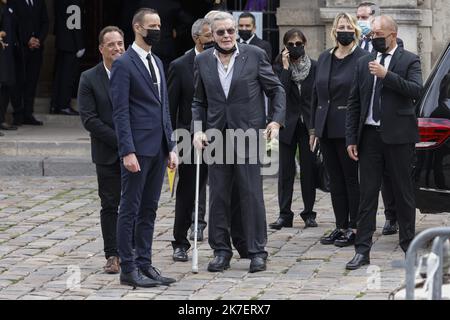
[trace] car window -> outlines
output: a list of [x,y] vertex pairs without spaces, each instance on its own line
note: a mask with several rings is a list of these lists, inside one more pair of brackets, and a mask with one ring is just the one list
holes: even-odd
[[420,117],[445,118],[450,118],[450,50],[447,50],[441,61],[437,66],[437,70],[432,74],[425,87],[425,95],[421,103],[420,110]]

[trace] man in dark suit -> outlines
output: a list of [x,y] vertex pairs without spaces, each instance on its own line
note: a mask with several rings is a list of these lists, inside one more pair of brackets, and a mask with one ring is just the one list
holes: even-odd
[[120,57],[125,52],[123,32],[118,27],[108,26],[101,31],[99,37],[99,49],[103,59],[98,65],[82,73],[80,80],[78,96],[78,105],[82,122],[85,128],[91,133],[91,149],[92,159],[96,166],[98,185],[98,192],[101,202],[101,226],[104,244],[104,250],[107,261],[103,271],[112,274],[119,273],[119,257],[116,238],[117,220],[121,188],[121,175],[116,136],[113,125],[111,100],[109,92],[109,80],[113,61]]
[[352,260],[346,264],[346,268],[352,270],[370,263],[369,255],[372,243],[372,236],[376,228],[376,215],[379,193],[384,169],[386,168],[391,178],[394,191],[396,209],[399,226],[400,247],[406,252],[415,234],[415,206],[414,191],[411,173],[415,144],[419,139],[417,120],[413,100],[419,98],[422,90],[422,75],[419,57],[398,46],[396,41],[398,28],[394,20],[388,16],[375,17],[373,25],[373,44],[378,53],[362,57],[358,62],[349,99],[346,123],[346,141],[348,154],[355,161],[359,160],[360,172],[360,190],[361,194],[355,246],[356,253]]
[[[0,3],[0,130],[18,130],[16,126],[6,123],[5,116],[10,100],[14,109],[14,113],[20,113],[22,110],[21,100],[17,98],[19,96],[18,92],[17,79],[21,77],[21,72],[20,63],[17,58],[18,58],[20,54],[17,30],[18,24],[13,0],[1,0]],[[0,137],[4,134],[0,131]]]
[[[132,23],[135,34],[135,42],[124,54],[113,63],[110,86],[113,109],[113,121],[118,141],[119,155],[121,159],[122,189],[119,214],[117,224],[117,238],[121,267],[120,284],[136,287],[151,287],[157,285],[169,285],[176,280],[165,277],[152,265],[152,242],[157,209],[167,164],[173,170],[177,165],[177,157],[174,151],[175,143],[171,141],[172,132],[166,83],[161,60],[151,52],[152,46],[159,41],[161,23],[158,14],[153,9],[141,9],[135,15]],[[133,232],[135,236],[135,250],[134,255],[132,248]]]
[[[168,78],[168,86],[170,110],[173,128],[180,129],[190,130],[192,117],[192,101],[194,89],[193,71],[193,67],[195,56],[204,50],[204,45],[207,45],[213,41],[209,20],[199,19],[192,25],[192,37],[195,42],[195,47],[184,55],[172,62],[169,67]],[[190,160],[180,164],[178,170],[179,177],[176,192],[175,219],[173,233],[175,239],[172,243],[174,251],[173,256],[174,261],[188,261],[187,251],[191,245],[186,237],[188,229],[191,225],[191,219],[195,198],[196,166],[194,163],[195,154],[194,150],[185,150],[185,154],[179,156],[183,159]],[[199,235],[198,240],[203,240],[203,231],[206,226],[205,218],[207,170],[206,164],[201,164],[200,179],[200,195],[198,233]]]
[[[214,50],[207,50],[196,57],[194,64],[194,80],[195,88],[192,109],[193,116],[194,146],[201,150],[208,142],[207,134],[212,134],[215,139],[205,152],[213,157],[206,160],[210,163],[208,168],[210,191],[209,234],[209,243],[214,251],[215,258],[208,264],[208,272],[220,272],[228,268],[232,254],[228,221],[231,221],[233,182],[238,186],[243,225],[247,239],[248,256],[251,260],[249,272],[265,271],[267,254],[265,247],[267,240],[267,230],[262,185],[261,169],[257,153],[257,146],[260,141],[259,130],[266,128],[266,117],[263,91],[272,99],[273,121],[267,127],[266,131],[268,139],[276,137],[280,126],[284,123],[286,104],[285,92],[277,76],[275,75],[264,51],[257,47],[236,44],[235,20],[229,13],[221,12],[214,16],[212,27],[215,44]],[[221,147],[233,145],[239,129],[257,140],[249,143],[238,143],[224,154]],[[200,123],[205,128],[197,128]]]
[[25,0],[16,2],[17,17],[20,22],[19,25],[20,40],[23,47],[23,62],[25,79],[24,80],[22,92],[23,98],[23,105],[24,109],[22,114],[15,116],[14,121],[15,126],[24,124],[33,125],[43,125],[42,121],[37,120],[33,115],[34,109],[34,101],[41,67],[43,59],[44,43],[48,33],[49,25],[48,15],[45,0]]
[[79,71],[79,60],[85,53],[82,28],[69,28],[68,22],[73,13],[67,9],[72,6],[77,6],[81,9],[82,4],[80,0],[60,0],[55,2],[54,6],[55,18],[55,24],[54,28],[56,53],[55,72],[55,76],[53,84],[53,93],[51,103],[51,113],[67,115],[78,115],[78,112],[72,109],[71,105],[71,101],[74,83]]
[[[379,7],[375,4],[371,2],[363,2],[358,5],[356,12],[358,23],[362,31],[360,42],[360,47],[369,52],[376,52],[373,47],[371,38],[372,32],[371,24],[376,16],[379,14]],[[383,179],[381,189],[382,197],[385,209],[385,216],[386,220],[382,232],[383,235],[390,235],[398,233],[398,226],[395,209],[395,203],[392,184],[389,174],[385,171],[383,174]],[[397,43],[399,47],[403,48],[403,41],[399,38],[397,38]]]
[[256,20],[254,15],[248,12],[243,12],[239,17],[238,23],[239,35],[239,43],[242,43],[254,45],[262,49],[266,52],[270,62],[272,62],[272,48],[269,42],[261,39],[256,35]]

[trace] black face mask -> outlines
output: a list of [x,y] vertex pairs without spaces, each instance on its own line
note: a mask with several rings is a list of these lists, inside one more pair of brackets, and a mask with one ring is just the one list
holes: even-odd
[[148,46],[152,46],[156,44],[160,41],[161,31],[156,29],[144,29],[147,31],[147,35],[142,37],[144,41]]
[[222,48],[216,43],[214,43],[214,48],[219,52],[223,54],[227,55],[231,54],[237,50],[236,46],[235,46],[229,50],[226,50]]
[[239,30],[238,33],[239,33],[239,37],[243,40],[246,41],[250,39],[252,35],[252,31],[250,30]]
[[385,53],[388,49],[388,47],[386,45],[386,38],[382,37],[378,38],[373,38],[372,41],[373,48],[378,52],[381,53]]
[[337,34],[337,40],[340,44],[344,46],[348,46],[350,44],[354,41],[355,41],[355,34],[354,32],[350,32],[338,31]]
[[203,46],[203,50],[206,50],[211,48],[214,47],[215,43],[214,41],[210,41],[212,42],[205,43],[201,46]]
[[305,54],[305,50],[303,44],[302,46],[298,46],[294,47],[292,46],[288,47],[289,55],[289,56],[292,60],[296,60],[304,56]]

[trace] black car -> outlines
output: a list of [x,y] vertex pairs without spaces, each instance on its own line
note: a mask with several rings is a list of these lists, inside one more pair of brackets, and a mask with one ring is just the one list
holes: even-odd
[[416,155],[417,157],[414,170],[414,177],[416,184],[416,207],[423,213],[431,213],[450,212],[450,42],[437,62],[425,84],[422,97],[418,102],[417,107],[419,118],[419,122],[420,142],[416,144]]

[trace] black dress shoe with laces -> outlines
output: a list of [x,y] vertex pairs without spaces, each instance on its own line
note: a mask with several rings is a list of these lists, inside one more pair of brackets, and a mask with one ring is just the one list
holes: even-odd
[[179,248],[175,248],[173,254],[173,260],[175,261],[184,262],[188,261],[188,257],[186,249],[177,247]]
[[354,270],[358,269],[364,265],[366,265],[370,264],[370,260],[369,257],[362,254],[356,253],[352,260],[347,263],[346,265],[346,269],[349,270]]
[[69,107],[70,108],[61,109],[58,113],[58,114],[65,115],[71,115],[75,116],[79,115],[79,112]]
[[18,129],[17,126],[6,124],[8,123],[1,123],[0,126],[0,130],[10,131],[11,130],[16,130]]
[[266,269],[266,261],[264,258],[260,257],[255,257],[251,259],[251,262],[249,268],[249,272],[252,273],[263,271],[267,270]]
[[347,229],[342,235],[342,236],[335,240],[334,245],[340,247],[345,247],[349,246],[354,245],[355,240],[356,236],[352,229]]
[[304,221],[305,223],[305,228],[316,227],[318,227],[317,223],[314,218],[308,218]]
[[281,228],[286,227],[292,227],[293,225],[293,219],[291,218],[285,218],[281,216],[274,222],[269,224],[269,227],[272,229],[280,230]]
[[334,244],[334,243],[337,239],[343,235],[343,232],[339,229],[335,229],[327,236],[325,236],[320,239],[320,243],[324,245],[327,245]]
[[158,269],[152,266],[150,266],[146,268],[141,268],[140,271],[147,277],[157,282],[162,285],[168,286],[176,281],[175,279],[167,277],[163,277]]
[[218,255],[214,257],[214,258],[208,265],[208,266],[207,270],[210,272],[222,272],[230,267],[230,262],[231,258],[228,258],[222,255]]
[[[42,126],[43,124],[43,122],[38,120],[33,116],[31,116],[24,119],[23,124],[27,125]],[[15,122],[14,124],[16,125]]]
[[161,284],[160,283],[160,282],[149,278],[144,275],[140,270],[137,269],[129,273],[127,273],[121,272],[120,277],[120,284],[122,285],[126,285],[131,286],[135,289],[137,287],[141,287],[146,288],[155,287]]
[[392,235],[397,233],[398,231],[398,225],[396,220],[386,220],[385,224],[383,228],[382,233],[384,235]]

